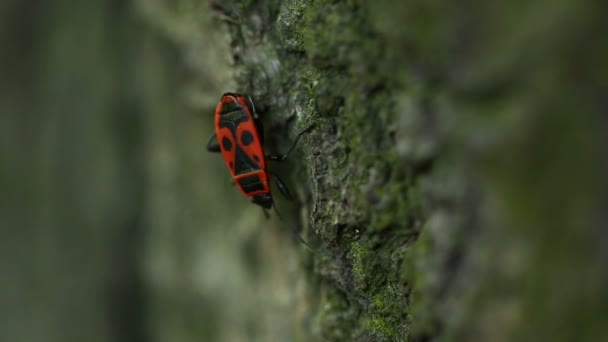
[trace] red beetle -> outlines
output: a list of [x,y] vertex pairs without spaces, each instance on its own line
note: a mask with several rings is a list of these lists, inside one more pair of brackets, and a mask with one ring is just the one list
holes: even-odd
[[279,190],[286,198],[291,199],[289,191],[283,182],[278,177],[267,170],[267,160],[284,161],[296,145],[302,135],[310,131],[312,125],[300,132],[288,152],[282,155],[266,156],[263,147],[264,131],[251,99],[235,93],[225,93],[216,108],[215,115],[215,134],[212,135],[207,144],[207,150],[211,152],[221,152],[224,160],[233,179],[240,191],[254,203],[261,206],[265,212],[273,206],[273,201],[270,188],[270,179],[274,180]]

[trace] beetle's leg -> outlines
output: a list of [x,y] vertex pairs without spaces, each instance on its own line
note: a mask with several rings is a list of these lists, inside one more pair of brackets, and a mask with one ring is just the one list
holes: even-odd
[[294,199],[293,198],[289,190],[283,181],[276,175],[269,172],[270,178],[274,180],[278,188],[281,193],[287,200],[291,201]]
[[279,155],[274,155],[266,156],[267,159],[273,161],[285,161],[289,155],[295,147],[303,134],[308,133],[314,128],[314,124],[312,124],[298,134],[295,140],[289,149],[285,154]]
[[220,146],[217,140],[217,137],[215,133],[210,137],[206,146],[207,151],[212,152],[220,152]]
[[267,207],[263,206],[266,204],[261,202],[254,197],[251,202],[255,204],[260,205],[266,219],[269,219],[270,217]]

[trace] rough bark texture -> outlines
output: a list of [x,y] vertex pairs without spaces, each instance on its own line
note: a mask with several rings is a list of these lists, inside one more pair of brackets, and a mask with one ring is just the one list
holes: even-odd
[[[252,1],[134,0],[137,18],[124,1],[92,1],[77,7],[67,0],[54,7],[2,3],[0,39],[13,49],[2,49],[3,80],[0,126],[2,145],[0,184],[4,192],[1,221],[8,234],[0,240],[3,273],[0,340],[55,341],[429,341],[608,341],[608,263],[606,222],[608,158],[603,148],[607,146],[608,42],[604,25],[608,3],[600,1],[521,1],[502,4],[488,2],[284,0]],[[268,151],[284,151],[301,128],[316,124],[285,165],[273,165],[297,195],[292,205],[276,196],[286,221],[267,220],[232,187],[220,157],[204,152],[215,104],[225,90],[251,94],[264,121]],[[320,253],[312,253],[290,236],[293,225]],[[143,29],[142,18],[154,31]]]

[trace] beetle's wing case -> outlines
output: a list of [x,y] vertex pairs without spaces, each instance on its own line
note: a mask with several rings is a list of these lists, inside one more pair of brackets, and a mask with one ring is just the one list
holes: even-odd
[[231,174],[243,194],[249,197],[261,193],[270,191],[263,148],[259,133],[253,116],[245,98],[236,94],[228,93],[223,96],[216,109],[215,121],[216,133],[222,155]]

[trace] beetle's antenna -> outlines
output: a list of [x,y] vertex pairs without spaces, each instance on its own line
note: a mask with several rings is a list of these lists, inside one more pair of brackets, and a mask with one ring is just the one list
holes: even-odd
[[[298,233],[295,229],[296,228],[292,226],[291,232],[297,240],[303,244],[311,251],[316,254],[320,253],[317,251],[306,242]],[[276,205],[276,204],[273,203],[273,207],[277,216],[281,222],[285,222]]]
[[251,96],[248,96],[249,103],[251,104],[252,109],[253,113],[252,114],[256,119],[259,118],[259,117],[256,111],[255,106],[252,100]]
[[255,112],[255,108],[254,104],[250,95],[248,97],[249,101],[252,106],[253,111]]

